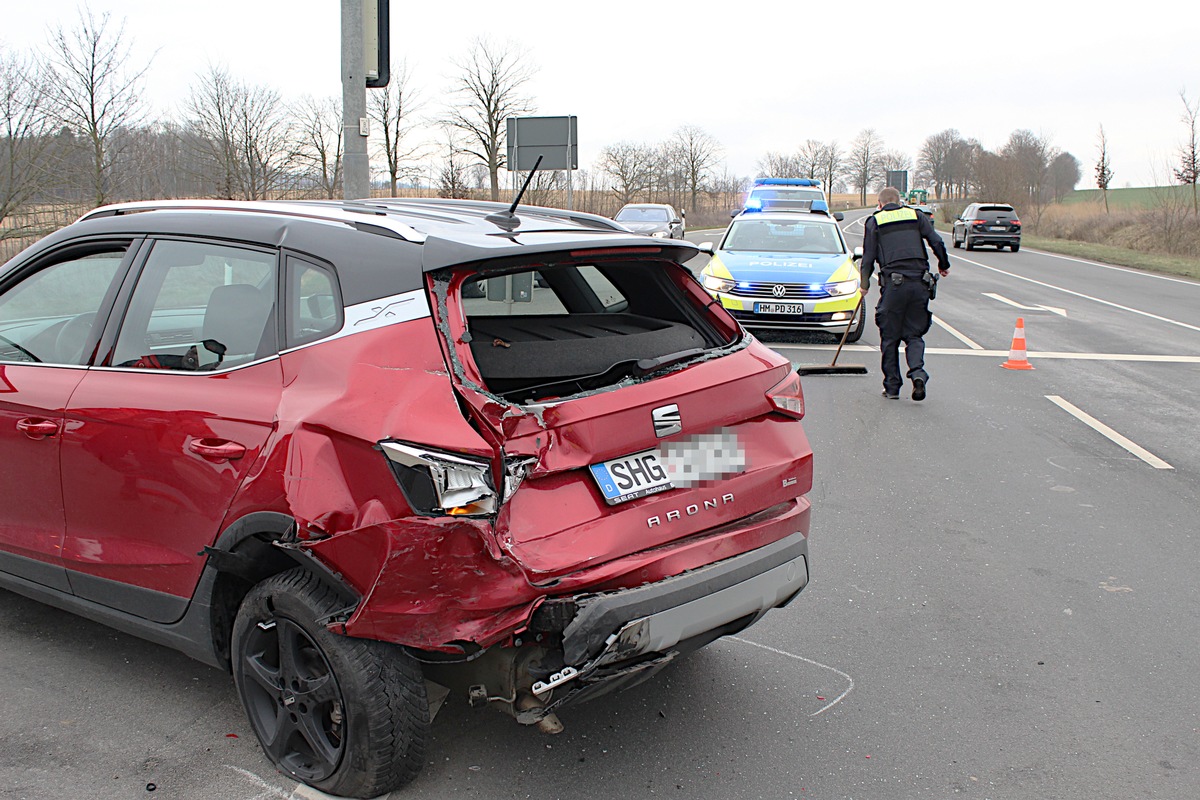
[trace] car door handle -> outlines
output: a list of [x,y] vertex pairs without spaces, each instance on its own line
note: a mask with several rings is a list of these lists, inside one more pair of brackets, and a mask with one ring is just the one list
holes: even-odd
[[200,439],[192,439],[188,442],[187,446],[190,451],[208,459],[223,460],[233,460],[242,457],[246,451],[246,447],[238,443],[222,439],[202,438]]
[[60,430],[58,423],[54,421],[35,418],[25,418],[17,421],[16,425],[17,429],[22,432],[31,439],[39,440],[46,437],[55,436]]

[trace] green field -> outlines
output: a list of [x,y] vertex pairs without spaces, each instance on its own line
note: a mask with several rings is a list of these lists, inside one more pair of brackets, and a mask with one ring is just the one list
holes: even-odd
[[[1191,205],[1193,196],[1191,185],[1174,185],[1162,187],[1144,187],[1113,189],[1108,190],[1108,201],[1110,210],[1137,210],[1153,208],[1160,205],[1167,200]],[[1103,198],[1100,189],[1087,189],[1075,191],[1063,198],[1063,205],[1091,204],[1103,206]]]

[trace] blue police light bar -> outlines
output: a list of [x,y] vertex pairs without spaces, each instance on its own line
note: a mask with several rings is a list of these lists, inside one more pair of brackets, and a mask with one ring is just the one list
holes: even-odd
[[821,187],[821,181],[814,179],[792,178],[762,178],[755,181],[755,186],[764,185],[812,186]]
[[762,206],[762,202],[761,198],[751,198],[746,201],[744,208],[746,210],[761,210]]

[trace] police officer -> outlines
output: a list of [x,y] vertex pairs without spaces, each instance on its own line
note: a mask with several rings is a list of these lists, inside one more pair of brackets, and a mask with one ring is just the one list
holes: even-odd
[[928,305],[936,286],[936,279],[930,271],[925,242],[933,249],[941,276],[947,276],[949,269],[948,254],[929,217],[900,203],[900,193],[896,188],[886,187],[878,195],[878,210],[866,220],[862,261],[860,265],[861,291],[865,299],[876,263],[880,267],[881,297],[876,306],[875,316],[881,339],[881,364],[883,375],[883,397],[897,400],[903,382],[899,367],[899,342],[905,342],[908,369],[907,376],[912,382],[912,399],[919,402],[925,398],[928,375],[924,368],[924,343],[922,337],[930,328],[932,320]]

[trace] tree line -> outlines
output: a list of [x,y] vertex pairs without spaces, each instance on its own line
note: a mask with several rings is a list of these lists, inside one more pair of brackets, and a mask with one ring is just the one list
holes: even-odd
[[[176,118],[151,119],[142,89],[151,64],[135,62],[124,24],[83,8],[72,25],[55,28],[42,49],[24,53],[0,48],[0,238],[28,238],[65,223],[82,208],[131,199],[202,197],[253,200],[273,198],[334,198],[341,195],[343,138],[340,98],[284,98],[270,86],[251,83],[214,64],[193,78]],[[415,88],[407,64],[393,64],[389,87],[368,91],[374,185],[387,195],[433,193],[443,196],[499,199],[507,170],[505,140],[507,118],[535,113],[536,105],[524,88],[534,73],[521,50],[477,38],[454,63],[452,85],[432,108]],[[938,201],[983,197],[1022,204],[1036,222],[1044,206],[1073,190],[1080,180],[1080,162],[1042,136],[1025,129],[1014,130],[1000,149],[990,150],[952,128],[927,136],[915,158],[887,147],[877,130],[867,127],[849,145],[808,139],[793,152],[768,152],[757,162],[757,176],[818,178],[833,191],[853,190],[865,206],[869,193],[881,187],[889,170],[911,170],[913,187],[927,187]],[[627,202],[666,202],[713,223],[735,206],[752,177],[731,174],[724,162],[722,144],[699,126],[685,123],[663,142],[621,142],[603,147],[593,165],[570,176],[578,209],[611,215]],[[526,198],[528,202],[562,205],[567,173],[538,174]],[[1191,146],[1182,150],[1177,179],[1196,185],[1196,111],[1185,99]],[[1096,172],[1104,190],[1112,176],[1103,142],[1104,169]],[[32,210],[63,209],[49,217]]]

